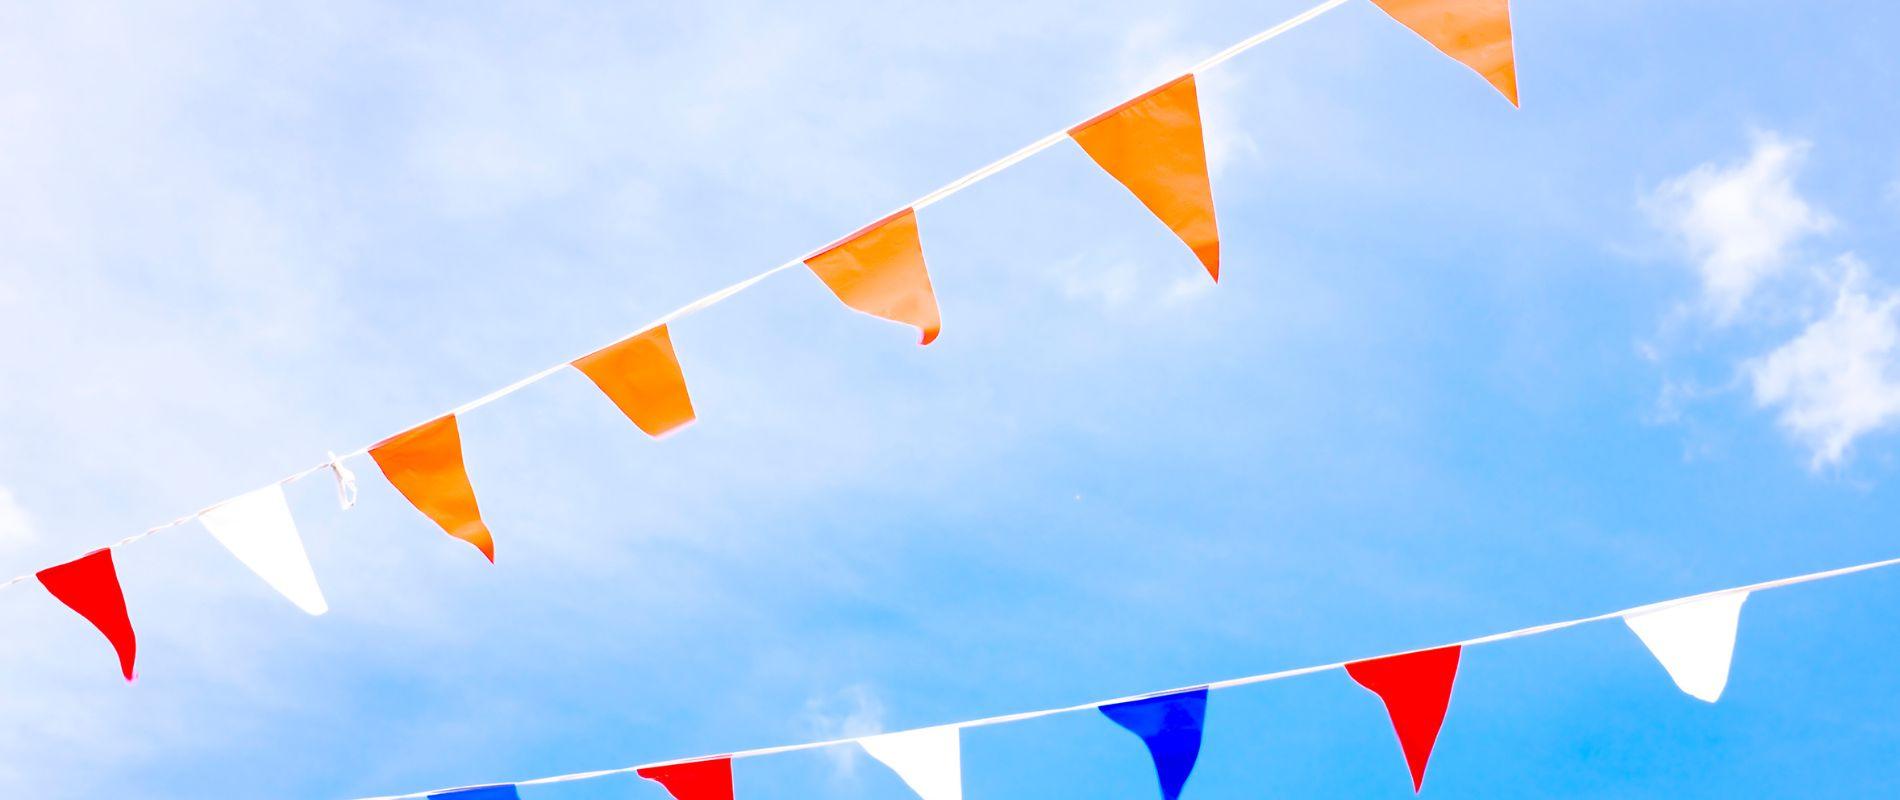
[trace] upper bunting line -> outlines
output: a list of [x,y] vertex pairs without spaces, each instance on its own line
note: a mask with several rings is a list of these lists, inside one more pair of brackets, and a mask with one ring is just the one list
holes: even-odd
[[[930,191],[892,213],[920,209],[941,201],[1059,143],[1068,136],[1070,125]],[[795,268],[810,258],[850,239],[849,234],[813,250],[799,258],[781,264],[702,297],[669,312],[627,335],[634,336],[696,313],[724,301],[785,270]],[[1225,62],[1242,53],[1301,26],[1350,0],[1328,0],[1230,46],[1185,69],[1182,74],[1196,74]],[[574,359],[564,360],[436,416],[459,415],[487,405],[541,381],[568,367]],[[116,548],[137,542],[153,535],[192,522],[208,512],[237,500],[241,495],[225,499],[96,549]],[[374,443],[350,451],[284,477],[261,488],[289,485],[324,470],[335,470],[341,477],[343,461],[366,455]],[[0,584],[2,590],[34,577],[37,572],[18,575]],[[1129,96],[1135,97],[1166,84],[1167,80]]]
[[[1832,579],[1900,564],[1900,557],[1864,563],[1705,592],[1594,615],[1541,624],[1442,644],[1405,650],[1374,657],[1295,668],[1053,708],[1006,714],[928,727],[949,727],[960,729],[989,726],[1090,710],[1121,703],[1203,689],[1224,689],[1285,679],[1341,669],[1348,665],[1456,647],[1475,646],[1528,637],[1579,626],[1664,610],[1723,596],[1751,593]],[[735,751],[714,756],[704,755],[624,767],[558,775],[512,782],[516,786],[540,785],[572,782],[718,758],[741,759],[851,744],[864,737],[852,737]],[[358,800],[408,800],[456,790],[498,784],[481,784],[462,787],[448,787],[404,794],[369,797]]]

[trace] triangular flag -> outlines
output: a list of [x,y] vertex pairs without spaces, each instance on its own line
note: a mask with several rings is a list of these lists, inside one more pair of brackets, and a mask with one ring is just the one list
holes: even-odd
[[1679,688],[1693,697],[1712,703],[1718,700],[1727,682],[1742,604],[1747,598],[1748,592],[1733,592],[1651,611],[1625,615],[1624,620],[1666,670]]
[[924,259],[914,210],[906,209],[862,229],[804,262],[844,304],[864,313],[916,327],[922,332],[921,344],[928,345],[937,338],[941,327],[941,318]]
[[1519,101],[1508,0],[1371,0],[1390,16],[1425,39],[1440,51],[1471,68],[1495,87],[1516,107]]
[[280,483],[245,494],[201,514],[199,518],[210,533],[240,561],[268,584],[309,614],[322,615],[328,609],[297,531]]
[[1421,788],[1424,773],[1447,709],[1457,669],[1461,647],[1452,646],[1436,649],[1351,663],[1345,667],[1352,679],[1381,698],[1388,712],[1412,775],[1415,792]]
[[893,770],[923,800],[962,800],[962,788],[960,758],[960,729],[955,726],[940,726],[860,738],[857,742],[872,756]]
[[637,769],[636,773],[639,777],[658,782],[677,800],[733,800],[734,796],[730,758],[723,757],[670,765]]
[[1098,165],[1133,193],[1135,197],[1185,242],[1217,282],[1219,277],[1220,248],[1194,76],[1190,73],[1070,129],[1069,134]]
[[39,571],[36,577],[54,597],[89,621],[107,638],[117,652],[124,677],[128,681],[133,678],[136,653],[136,637],[130,621],[110,548],[95,551],[76,560]]
[[493,563],[494,559],[493,538],[481,518],[475,495],[464,465],[457,419],[452,413],[390,438],[370,448],[369,453],[387,478],[416,508],[438,524],[445,532],[476,547]]
[[1201,688],[1103,706],[1099,709],[1112,720],[1143,739],[1152,757],[1164,800],[1177,800],[1196,761],[1201,744],[1208,690]]
[[657,437],[694,420],[695,416],[684,378],[666,326],[660,325],[576,360],[571,363],[601,389],[630,420],[650,436]]
[[431,800],[519,800],[519,794],[514,784],[503,784],[450,790],[426,795]]

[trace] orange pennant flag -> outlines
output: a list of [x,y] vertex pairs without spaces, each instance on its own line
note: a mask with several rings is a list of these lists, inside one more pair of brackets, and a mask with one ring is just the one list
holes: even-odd
[[387,478],[416,508],[438,524],[445,532],[478,548],[492,563],[494,559],[493,538],[481,518],[475,495],[464,465],[457,419],[452,413],[390,438],[370,448],[369,453]]
[[1516,107],[1519,101],[1508,0],[1371,0],[1389,15],[1425,39],[1442,52],[1474,70],[1489,82]]
[[1123,185],[1189,246],[1210,274],[1218,282],[1220,249],[1194,75],[1190,73],[1070,129],[1069,134],[1097,164]]
[[906,209],[858,231],[837,244],[805,260],[806,264],[844,304],[864,313],[916,327],[922,332],[921,345],[928,345],[937,338],[941,327],[940,313],[925,264],[914,210]]
[[572,365],[598,386],[631,421],[650,436],[657,437],[693,421],[695,416],[687,387],[666,326],[660,325],[573,361]]

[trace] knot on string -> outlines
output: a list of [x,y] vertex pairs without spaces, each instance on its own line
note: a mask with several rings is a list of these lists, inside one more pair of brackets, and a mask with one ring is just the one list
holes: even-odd
[[334,452],[328,452],[329,460],[327,467],[332,473],[335,481],[338,500],[340,507],[344,510],[350,510],[356,503],[358,494],[355,475]]

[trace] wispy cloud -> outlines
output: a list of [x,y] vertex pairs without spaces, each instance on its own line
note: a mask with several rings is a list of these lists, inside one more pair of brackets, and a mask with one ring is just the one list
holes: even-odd
[[1900,338],[1900,294],[1874,285],[1861,261],[1850,255],[1841,258],[1844,268],[1832,309],[1792,339],[1745,365],[1757,404],[1779,409],[1778,424],[1812,451],[1813,467],[1841,462],[1851,444],[1860,436],[1892,426],[1900,417],[1900,375],[1895,374]]
[[34,542],[38,538],[35,526],[26,511],[18,502],[9,488],[0,485],[0,551],[12,551]]
[[[807,732],[816,740],[848,739],[884,732],[885,708],[871,688],[860,684],[847,687],[839,691],[807,700],[804,715]],[[855,747],[829,747],[822,751],[831,762],[837,779],[848,779],[854,775],[862,753]]]
[[[1684,315],[1741,338],[1782,340],[1766,351],[1739,359],[1732,387],[1747,386],[1757,407],[1775,411],[1779,427],[1809,452],[1811,469],[1841,463],[1857,439],[1900,423],[1900,293],[1885,287],[1862,260],[1848,252],[1836,257],[1831,266],[1808,268],[1800,252],[1810,239],[1833,228],[1832,218],[1795,187],[1811,144],[1769,132],[1756,133],[1748,158],[1731,164],[1706,163],[1663,183],[1643,202],[1646,212],[1677,239],[1700,279],[1699,314]],[[1658,417],[1674,420],[1684,402],[1711,394],[1677,379],[1666,379]],[[1660,361],[1660,353],[1651,346],[1645,356]],[[1791,334],[1784,329],[1790,319],[1800,328]],[[1813,302],[1829,296],[1832,303]]]
[[1075,259],[1062,270],[1059,280],[1062,292],[1066,297],[1095,304],[1107,313],[1137,313],[1176,308],[1208,293],[1215,284],[1199,274],[1159,276],[1156,270],[1124,260],[1101,267],[1094,260]]
[[1803,198],[1793,183],[1810,149],[1810,143],[1769,133],[1757,133],[1751,154],[1743,161],[1728,164],[1706,163],[1661,185],[1644,203],[1652,218],[1676,236],[1699,270],[1704,305],[1720,324],[1733,321],[1764,283],[1792,267],[1795,248],[1804,238],[1831,229],[1832,218]]

